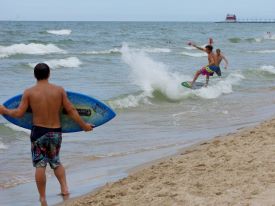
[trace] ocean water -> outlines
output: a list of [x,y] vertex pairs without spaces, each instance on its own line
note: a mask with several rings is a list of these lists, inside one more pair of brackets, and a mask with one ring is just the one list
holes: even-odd
[[[275,35],[267,36],[265,32],[275,33],[274,24],[231,24],[168,22],[170,23],[138,22],[0,22],[0,83],[1,87],[0,98],[1,103],[13,96],[18,94],[35,83],[33,76],[33,68],[36,63],[45,62],[51,66],[51,81],[62,86],[68,90],[84,93],[100,99],[112,107],[117,113],[117,117],[107,124],[96,129],[91,133],[74,133],[64,135],[61,153],[61,159],[67,170],[67,175],[72,197],[84,194],[106,183],[126,176],[129,169],[147,162],[176,153],[179,149],[211,137],[234,131],[239,128],[257,123],[274,115],[275,71]],[[37,205],[38,196],[33,176],[34,172],[31,161],[29,131],[10,124],[0,117],[0,205]],[[214,38],[214,48],[220,48],[229,61],[228,70],[222,68],[223,76],[211,78],[209,87],[194,91],[181,87],[180,82],[191,80],[196,70],[207,64],[207,58],[205,54],[188,46],[186,42],[193,41],[200,45],[205,45],[210,37]],[[63,200],[58,196],[59,188],[52,172],[48,168],[48,204],[52,205]],[[202,77],[198,81],[205,81]]]

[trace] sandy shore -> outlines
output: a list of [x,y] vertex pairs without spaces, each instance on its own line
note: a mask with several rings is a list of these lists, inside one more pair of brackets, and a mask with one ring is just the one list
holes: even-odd
[[241,205],[250,206],[255,205],[264,206],[275,205],[275,120],[267,121],[256,127],[245,129],[234,134],[230,134],[224,137],[217,137],[210,141],[202,143],[179,153],[179,154],[137,171],[126,178],[112,184],[108,184],[97,191],[79,198],[63,203],[67,206],[71,205],[78,206],[86,205],[101,206],[115,206],[119,205],[128,206],[181,206],[186,205],[190,206],[201,205]]

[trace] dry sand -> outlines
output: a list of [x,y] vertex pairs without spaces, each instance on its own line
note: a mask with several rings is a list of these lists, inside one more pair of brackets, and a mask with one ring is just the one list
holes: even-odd
[[221,206],[225,205],[264,206],[275,205],[275,120],[265,122],[258,126],[240,131],[235,134],[230,134],[224,137],[219,137],[186,150],[179,154],[159,162],[140,170],[117,182],[108,184],[97,191],[79,198],[63,203],[67,206],[71,205],[78,206],[88,205],[97,206],[174,206],[216,205]]

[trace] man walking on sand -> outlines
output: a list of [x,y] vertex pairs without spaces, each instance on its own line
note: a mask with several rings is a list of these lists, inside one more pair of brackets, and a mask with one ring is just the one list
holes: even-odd
[[46,177],[45,173],[47,164],[48,162],[54,171],[54,173],[60,184],[61,195],[65,196],[69,194],[68,188],[66,180],[65,170],[59,159],[59,152],[62,140],[62,132],[60,118],[60,112],[63,107],[66,110],[69,116],[85,131],[90,131],[94,128],[89,124],[85,123],[81,118],[76,110],[67,97],[65,90],[61,87],[49,83],[50,69],[47,64],[41,63],[35,66],[34,71],[34,75],[37,80],[36,85],[26,90],[23,95],[20,104],[18,108],[10,110],[1,105],[0,106],[0,114],[4,114],[15,118],[19,118],[23,116],[29,107],[31,108],[33,115],[33,125],[30,138],[31,142],[32,157],[33,165],[36,169],[35,176],[37,187],[40,197],[40,201],[42,205],[47,205],[46,198]]

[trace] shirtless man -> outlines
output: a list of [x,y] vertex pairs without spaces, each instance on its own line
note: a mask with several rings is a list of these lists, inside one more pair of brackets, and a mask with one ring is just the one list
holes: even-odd
[[208,45],[204,48],[199,47],[196,45],[190,42],[189,45],[194,47],[198,49],[207,53],[208,57],[208,65],[197,71],[192,82],[191,81],[190,87],[192,88],[193,85],[196,81],[198,77],[202,74],[202,75],[206,75],[206,82],[205,86],[207,86],[209,81],[209,76],[213,76],[214,72],[218,73],[219,71],[219,67],[216,66],[216,60],[215,62],[216,57],[214,53],[213,52],[213,47],[212,45]]
[[220,67],[220,65],[223,59],[225,63],[225,67],[223,68],[227,69],[228,65],[228,61],[226,57],[222,54],[220,49],[216,49],[215,60],[215,65],[219,67]]
[[83,121],[74,107],[68,99],[65,90],[61,87],[49,83],[50,70],[48,65],[42,63],[36,65],[34,69],[34,75],[37,80],[36,85],[26,90],[23,95],[22,99],[18,108],[10,110],[1,105],[0,106],[0,114],[4,114],[15,118],[19,118],[23,116],[29,107],[32,109],[33,117],[33,125],[30,138],[31,142],[32,157],[33,165],[36,169],[35,174],[35,178],[40,198],[41,205],[47,205],[46,198],[46,177],[45,173],[47,164],[48,162],[54,171],[54,173],[60,184],[61,195],[68,195],[69,193],[66,179],[65,170],[60,161],[59,156],[59,152],[62,140],[62,134],[60,118],[60,114],[62,107],[66,110],[69,116],[85,131],[91,131],[93,127]]

